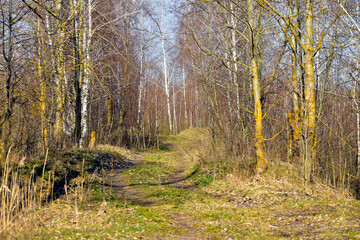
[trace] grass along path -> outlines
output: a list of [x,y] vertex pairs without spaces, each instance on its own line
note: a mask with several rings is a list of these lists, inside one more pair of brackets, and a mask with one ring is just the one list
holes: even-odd
[[[102,181],[96,182],[80,197],[75,189],[70,200],[60,199],[42,209],[27,215],[18,220],[29,224],[23,224],[15,234],[6,237],[22,239],[182,239],[360,239],[360,205],[358,201],[349,199],[341,200],[338,194],[329,201],[326,196],[330,193],[317,194],[316,186],[308,188],[301,186],[295,186],[298,182],[276,176],[265,176],[261,179],[252,179],[230,176],[224,180],[213,181],[213,176],[200,169],[198,156],[204,144],[198,139],[206,139],[204,130],[189,130],[177,136],[164,137],[164,144],[161,149],[134,153],[127,151],[118,153],[126,156],[134,165],[128,169],[120,169],[107,172]],[[114,147],[111,151],[120,151]],[[330,191],[323,187],[321,191]]]

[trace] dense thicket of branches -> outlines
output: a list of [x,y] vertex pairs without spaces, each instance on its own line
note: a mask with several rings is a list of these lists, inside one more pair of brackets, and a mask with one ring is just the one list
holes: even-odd
[[236,169],[243,168],[261,175],[273,160],[289,161],[299,167],[299,175],[307,182],[322,179],[335,186],[356,188],[360,173],[360,121],[358,72],[359,68],[360,3],[356,1],[292,1],[242,0],[205,1],[199,0],[177,1],[105,0],[38,1],[26,0],[2,0],[0,4],[0,45],[1,49],[0,68],[1,91],[0,106],[1,160],[10,150],[22,155],[35,155],[44,153],[48,149],[59,149],[75,145],[86,147],[93,131],[97,142],[143,148],[159,146],[159,134],[176,133],[190,127],[204,127],[210,129],[213,139],[213,158]]
[[[336,1],[230,1],[189,1],[183,10],[181,44],[185,49],[181,51],[197,85],[202,99],[201,103],[208,112],[205,125],[214,131],[215,140],[223,143],[223,151],[235,155],[236,163],[243,167],[257,163],[256,171],[261,172],[262,156],[259,148],[264,147],[266,163],[278,159],[288,160],[299,166],[299,174],[309,183],[316,177],[321,177],[333,185],[348,186],[357,183],[359,174],[358,147],[359,132],[358,97],[358,26],[359,2],[351,1],[345,6]],[[256,100],[256,94],[260,94],[260,102]],[[257,77],[261,78],[259,82],[253,80]],[[262,116],[258,116],[260,109]]]

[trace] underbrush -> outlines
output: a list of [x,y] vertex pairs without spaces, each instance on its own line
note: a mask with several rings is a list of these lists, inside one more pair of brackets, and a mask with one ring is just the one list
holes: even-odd
[[249,204],[263,204],[268,205],[280,203],[286,201],[328,200],[349,200],[354,198],[348,189],[338,189],[328,185],[320,178],[315,178],[313,183],[309,184],[305,183],[302,177],[299,164],[295,164],[282,159],[278,156],[268,157],[267,162],[267,167],[265,173],[260,176],[256,175],[254,169],[257,161],[249,156],[235,155],[231,152],[227,152],[227,147],[222,141],[211,139],[209,133],[204,132],[203,143],[198,147],[197,152],[201,166],[201,176],[198,180],[198,185],[205,186],[205,191],[211,194],[223,196],[230,199],[236,198],[240,202],[246,202]]
[[106,183],[104,176],[104,172],[113,169],[130,167],[129,163],[125,162],[123,157],[119,151],[112,151],[112,149],[91,151],[84,149],[80,150],[74,150],[67,152],[47,152],[44,156],[37,159],[27,159],[18,157],[10,152],[1,170],[0,205],[0,237],[10,235],[18,230],[27,231],[34,228],[43,222],[42,217],[37,217],[42,208],[46,208],[53,201],[60,198],[67,203],[77,206],[81,203],[97,196],[93,191],[93,186],[103,190]]
[[314,201],[318,200],[322,201],[333,200],[350,200],[354,199],[351,195],[348,190],[335,189],[322,182],[322,179],[315,179],[314,184],[305,184],[302,178],[298,176],[298,170],[296,166],[286,162],[275,160],[269,166],[269,167],[263,175],[259,176],[254,175],[240,169],[235,169],[225,175],[216,174],[220,171],[211,170],[211,165],[207,166],[205,163],[205,168],[208,167],[208,175],[211,175],[215,181],[211,181],[204,190],[209,194],[221,196],[230,200],[233,200],[241,204],[252,205],[271,206],[275,204],[281,204],[286,202],[309,201]]

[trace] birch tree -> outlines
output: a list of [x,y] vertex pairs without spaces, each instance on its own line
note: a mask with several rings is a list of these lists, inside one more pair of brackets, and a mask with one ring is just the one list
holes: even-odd
[[230,72],[231,79],[235,89],[236,97],[236,103],[235,108],[236,106],[236,111],[237,121],[240,121],[240,96],[238,79],[238,65],[237,60],[238,56],[237,45],[238,40],[236,36],[236,31],[238,27],[237,18],[233,15],[235,14],[235,10],[234,3],[230,2],[230,20],[231,28],[230,26],[231,40],[230,44],[231,54],[231,60],[233,67],[233,68]]
[[40,108],[41,122],[42,140],[43,146],[43,153],[47,152],[48,146],[48,129],[47,125],[46,92],[46,80],[44,74],[44,59],[43,52],[44,42],[43,31],[42,20],[38,15],[37,20],[37,29],[36,33],[37,39],[37,60],[36,64],[38,81],[40,82],[40,105],[39,110]]
[[165,93],[166,95],[166,102],[167,110],[169,125],[169,129],[171,133],[173,132],[173,128],[171,111],[170,106],[170,84],[168,74],[167,51],[166,46],[165,35],[164,37],[165,25],[164,21],[165,7],[164,0],[162,0],[161,25],[160,32],[163,57],[163,69],[164,81],[163,79]]
[[83,4],[83,9],[85,17],[84,18],[84,24],[82,48],[85,54],[84,58],[83,67],[83,75],[81,85],[81,103],[82,107],[81,112],[81,129],[82,131],[80,141],[80,146],[85,146],[85,143],[88,141],[87,138],[89,135],[89,118],[90,96],[90,77],[91,61],[90,54],[92,35],[92,18],[93,0],[85,0],[85,4]]
[[74,16],[72,20],[72,30],[73,58],[73,64],[74,68],[73,77],[75,96],[75,118],[74,137],[74,141],[77,146],[79,146],[81,137],[81,111],[82,109],[81,102],[81,46],[80,35],[81,37],[80,29],[82,25],[83,17],[80,12],[81,8],[82,0],[71,0],[70,4],[71,12]]
[[144,69],[144,40],[143,36],[144,20],[144,16],[143,9],[141,9],[140,18],[140,26],[141,30],[140,35],[140,55],[139,59],[140,63],[139,78],[139,84],[138,103],[138,108],[136,124],[137,124],[137,131],[138,131],[137,135],[138,141],[138,145],[140,142],[140,135],[141,127],[140,123],[141,121],[142,105],[144,82],[145,79],[144,74],[145,70]]
[[183,90],[184,112],[184,120],[185,128],[189,127],[188,126],[188,117],[187,102],[186,86],[187,86],[186,80],[186,76],[184,64],[182,66],[182,78]]
[[64,128],[65,92],[65,59],[64,55],[65,35],[65,22],[63,21],[63,17],[62,13],[63,9],[63,4],[61,0],[55,0],[55,13],[57,17],[56,19],[55,44],[57,47],[55,51],[56,65],[55,75],[56,91],[57,92],[56,97],[56,110],[54,128],[54,133],[55,141],[59,144],[63,137],[64,132]]

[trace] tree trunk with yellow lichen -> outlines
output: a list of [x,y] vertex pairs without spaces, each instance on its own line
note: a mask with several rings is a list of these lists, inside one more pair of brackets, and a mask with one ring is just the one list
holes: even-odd
[[264,173],[266,164],[264,151],[263,148],[263,136],[262,132],[263,126],[262,122],[263,118],[261,102],[260,70],[257,57],[258,59],[259,52],[256,47],[259,42],[259,36],[255,37],[254,21],[253,12],[253,0],[247,0],[248,14],[248,20],[250,29],[249,38],[249,43],[251,59],[251,73],[253,89],[254,105],[255,130],[255,136],[254,140],[255,142],[256,160],[257,160],[255,172],[258,174]]
[[263,136],[262,132],[263,126],[262,121],[263,117],[261,105],[261,98],[260,81],[258,73],[258,68],[257,63],[255,58],[253,57],[251,61],[252,75],[252,79],[254,99],[255,107],[254,111],[255,123],[255,145],[257,162],[256,167],[256,173],[260,174],[264,172],[266,163],[265,160],[265,156],[263,148]]
[[304,38],[305,48],[304,50],[305,54],[304,58],[305,78],[304,120],[303,136],[304,140],[302,145],[303,147],[302,154],[302,158],[304,165],[304,177],[306,182],[312,182],[315,169],[316,165],[316,135],[315,131],[316,117],[315,92],[314,60],[313,33],[313,5],[311,0],[306,0],[306,7],[305,11],[306,15],[305,26]]
[[[292,130],[290,143],[290,147],[291,157],[293,162],[297,162],[299,159],[300,150],[299,148],[299,144],[301,133],[301,128],[300,105],[300,94],[298,88],[298,73],[297,75],[298,67],[297,60],[298,46],[295,35],[292,32],[291,36],[290,43],[293,50],[292,57],[292,82],[293,99],[292,97],[293,103],[293,113],[288,116],[289,123],[291,126]],[[295,5],[293,1],[289,1],[290,7],[290,15],[289,17],[292,21],[297,23],[294,18],[294,13]]]

